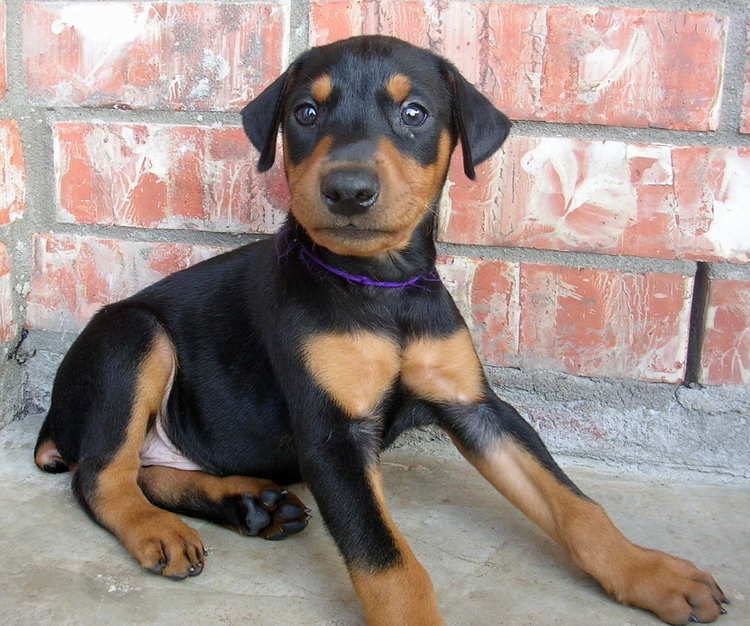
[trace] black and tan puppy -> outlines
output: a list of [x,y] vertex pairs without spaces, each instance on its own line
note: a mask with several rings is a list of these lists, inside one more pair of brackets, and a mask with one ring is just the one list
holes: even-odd
[[172,512],[209,519],[251,535],[277,540],[303,529],[308,517],[301,501],[276,485],[305,480],[345,561],[369,624],[422,626],[442,623],[430,580],[385,509],[378,461],[380,452],[405,430],[418,425],[438,424],[492,485],[563,546],[574,562],[621,602],[649,609],[671,624],[715,620],[726,598],[711,576],[686,561],[632,544],[615,528],[601,507],[584,495],[558,467],[533,429],[489,387],[463,319],[434,270],[433,220],[453,148],[461,142],[466,176],[503,144],[511,124],[444,59],[396,39],[368,35],[309,50],[242,112],[245,131],[260,152],[259,169],[267,170],[274,161],[278,128],[283,130],[284,162],[292,199],[287,225],[275,238],[248,245],[175,274],[97,313],[70,349],[56,376],[51,406],[35,451],[37,464],[46,471],[74,470],[73,489],[95,521],[114,533],[142,567],[177,579],[200,573],[205,559],[201,539]]

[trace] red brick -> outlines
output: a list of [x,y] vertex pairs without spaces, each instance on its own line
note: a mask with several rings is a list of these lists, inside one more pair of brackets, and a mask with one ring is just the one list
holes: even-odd
[[483,362],[498,365],[508,365],[516,359],[519,348],[519,264],[500,260],[486,260],[464,257],[440,257],[438,264],[439,272],[446,286],[451,293],[471,330],[479,355]]
[[5,2],[0,3],[0,100],[5,96],[7,86],[6,63],[6,13]]
[[271,1],[239,4],[222,3],[130,2],[29,2],[24,5],[24,56],[29,96],[34,103],[53,106],[238,110],[281,72],[286,52],[286,4]]
[[727,18],[705,13],[667,12],[638,9],[551,7],[547,17],[549,30],[543,59],[545,80],[542,92],[542,110],[549,109],[545,119],[643,127],[653,126],[689,130],[715,130],[718,125]]
[[631,144],[615,141],[592,141],[564,138],[512,136],[501,151],[477,169],[477,181],[467,181],[460,165],[460,155],[455,155],[440,213],[439,238],[448,242],[596,252],[651,257],[750,262],[750,220],[746,219],[750,195],[750,150],[743,148]]
[[430,48],[454,61],[464,74],[512,118],[563,122],[713,131],[718,126],[727,19],[713,14],[663,11],[629,8],[553,6],[483,2],[397,2],[393,0],[314,0],[310,6],[311,42],[318,44],[354,34],[382,33],[394,35]]
[[21,138],[17,123],[12,120],[0,120],[0,225],[7,224],[21,217],[25,209],[25,169]]
[[653,381],[677,382],[683,379],[687,347],[692,278],[678,275],[650,273],[641,275],[623,274],[615,271],[573,268],[545,265],[523,264],[521,274],[521,330],[522,360],[535,366],[563,370],[574,374],[634,378]]
[[431,23],[424,1],[419,0],[319,0],[310,3],[310,45],[320,45],[359,34],[381,34],[393,36],[408,40],[425,48],[429,44],[428,31]]
[[11,269],[11,262],[5,245],[0,242],[0,343],[7,341],[13,337],[15,328],[13,316],[13,295]]
[[94,123],[61,123],[54,126],[55,172],[58,202],[57,213],[59,221],[153,228],[184,228],[239,232],[274,232],[284,220],[288,204],[288,191],[280,163],[268,173],[259,174],[255,167],[257,155],[241,129],[148,124]]
[[747,29],[748,35],[748,42],[746,54],[745,79],[745,83],[742,110],[741,114],[740,129],[740,133],[750,133],[750,22],[749,20]]
[[546,265],[465,258],[442,259],[440,270],[446,284],[456,300],[470,327],[483,362],[492,365],[558,370],[584,376],[602,376],[678,383],[683,377],[686,357],[692,278],[679,275],[649,273],[636,275],[598,269],[585,269]]
[[750,384],[750,281],[732,280],[714,280],[710,282],[701,359],[702,363],[701,382],[708,384]]
[[224,251],[220,248],[171,243],[148,243],[65,235],[38,234],[33,237],[33,265],[26,323],[29,328],[55,330],[79,330],[101,306],[126,297],[169,274],[187,267]]

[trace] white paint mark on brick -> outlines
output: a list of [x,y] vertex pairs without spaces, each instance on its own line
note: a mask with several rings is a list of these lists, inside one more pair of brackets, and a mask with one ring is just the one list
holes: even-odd
[[736,150],[727,149],[722,151],[721,158],[723,172],[713,199],[713,219],[706,235],[719,255],[731,258],[737,255],[739,251],[748,250],[750,245],[750,157],[741,158]]
[[[527,200],[528,211],[526,219],[550,224],[558,236],[569,245],[576,245],[583,241],[592,246],[610,247],[616,245],[626,224],[636,218],[637,203],[633,188],[627,176],[625,143],[611,141],[593,142],[584,147],[572,145],[568,139],[543,138],[521,158],[521,166],[532,181]],[[598,215],[600,219],[590,219],[590,215]]]
[[110,2],[106,3],[72,3],[65,5],[60,9],[59,18],[52,23],[52,33],[60,36],[68,27],[78,32],[83,48],[84,66],[89,73],[83,80],[89,80],[116,58],[128,44],[140,38],[153,43],[157,41],[158,33],[152,13],[153,7],[147,4],[142,11],[136,10],[135,4],[126,2]]
[[641,174],[640,183],[644,185],[672,185],[674,180],[670,146],[658,144],[627,144],[626,153],[627,162],[631,162],[635,159],[642,159],[653,161]]
[[13,301],[13,293],[11,281],[10,264],[10,260],[5,246],[0,242],[0,343],[7,341],[13,336],[14,328],[13,311],[12,307]]
[[25,208],[25,170],[20,136],[17,124],[13,121],[0,121],[0,225],[10,223],[21,217]]

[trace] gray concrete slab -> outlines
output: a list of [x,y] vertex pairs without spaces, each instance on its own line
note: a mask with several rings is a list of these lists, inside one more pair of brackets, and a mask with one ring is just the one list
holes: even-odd
[[[40,420],[38,416],[13,423],[0,432],[0,523],[0,624],[175,624],[340,625],[361,624],[361,617],[344,567],[316,512],[308,531],[280,543],[244,538],[204,521],[188,520],[202,535],[210,553],[202,576],[175,583],[142,571],[110,535],[90,522],[69,493],[69,475],[47,476],[32,464],[32,446]],[[569,564],[561,550],[496,493],[458,456],[441,457],[399,449],[383,458],[386,490],[393,515],[421,561],[432,575],[446,622],[451,625],[654,625],[660,623],[654,616],[609,601],[594,582]],[[717,622],[725,626],[750,624],[750,486],[646,482],[573,467],[568,470],[586,492],[601,502],[627,535],[642,544],[680,554],[715,574],[731,600],[730,613]],[[296,491],[315,510],[310,493],[302,487]]]

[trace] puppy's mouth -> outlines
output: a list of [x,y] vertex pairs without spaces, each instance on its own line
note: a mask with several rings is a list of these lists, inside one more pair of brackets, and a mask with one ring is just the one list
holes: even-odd
[[359,256],[370,256],[384,252],[400,244],[402,237],[398,230],[358,226],[352,223],[347,224],[320,226],[309,231],[312,237],[318,244],[322,245],[337,254]]
[[391,236],[395,233],[392,231],[382,229],[364,228],[359,227],[353,224],[342,225],[344,226],[326,227],[314,229],[319,233],[326,236],[352,240],[366,240],[386,236]]

